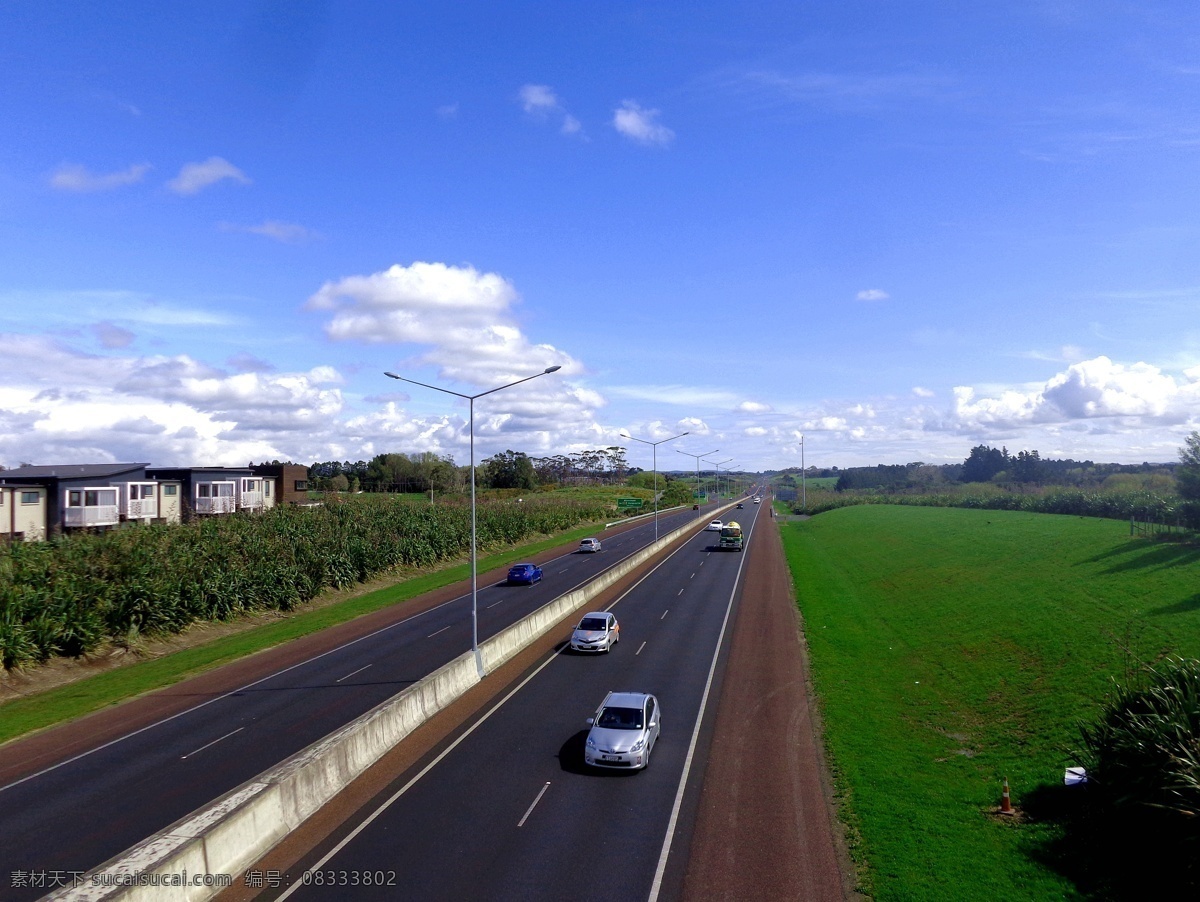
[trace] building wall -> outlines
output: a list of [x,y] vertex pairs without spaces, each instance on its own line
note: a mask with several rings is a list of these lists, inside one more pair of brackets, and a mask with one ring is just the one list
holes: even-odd
[[[0,535],[10,538],[19,537],[26,541],[36,541],[44,539],[47,533],[48,493],[44,487],[32,486],[16,486],[12,487],[0,487]],[[36,503],[27,503],[27,498],[36,495]]]
[[156,522],[171,523],[180,523],[182,519],[182,483],[168,480],[159,482],[157,492],[159,517]]

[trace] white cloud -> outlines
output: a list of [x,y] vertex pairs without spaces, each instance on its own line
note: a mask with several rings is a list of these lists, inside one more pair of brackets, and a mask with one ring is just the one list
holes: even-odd
[[621,134],[640,144],[646,145],[667,146],[676,136],[672,130],[658,122],[660,111],[656,109],[645,109],[634,100],[625,100],[614,112],[612,126]]
[[525,84],[519,91],[519,97],[525,112],[532,114],[541,114],[558,109],[560,105],[557,97],[551,88],[547,85]]
[[1027,424],[1065,423],[1111,417],[1131,417],[1182,422],[1200,410],[1200,381],[1185,372],[1186,381],[1180,381],[1151,364],[1137,363],[1126,366],[1101,356],[1071,365],[1041,386],[1030,389],[1007,389],[989,396],[977,397],[975,388],[963,386],[954,388],[956,418],[965,425],[1011,427]]
[[218,182],[228,179],[244,184],[250,184],[251,180],[237,167],[220,157],[213,156],[201,163],[187,163],[182,167],[178,176],[166,184],[170,190],[181,195],[192,195]]
[[935,396],[935,392],[920,386],[914,386],[912,389],[912,393],[916,396],[922,398],[930,398]]
[[744,401],[737,406],[738,412],[751,413],[763,413],[770,412],[772,409],[770,405],[764,403],[752,401]]
[[252,234],[262,236],[286,244],[304,244],[320,237],[318,233],[301,225],[277,220],[267,220],[260,224],[251,226],[228,223],[221,223],[219,227],[224,231]]
[[124,170],[108,173],[92,173],[83,166],[64,164],[53,173],[50,179],[51,186],[59,190],[69,191],[81,193],[106,191],[138,183],[151,168],[150,164],[135,164]]
[[869,302],[876,301],[881,301],[889,299],[890,295],[886,292],[880,289],[868,289],[857,292],[856,300]]
[[526,84],[518,91],[518,98],[525,113],[534,119],[544,121],[552,116],[561,118],[560,134],[582,137],[582,124],[577,118],[568,113],[561,101],[550,86],[537,84]]
[[117,349],[128,347],[133,341],[135,337],[133,332],[115,325],[110,322],[95,323],[91,328],[93,333],[102,346],[107,349]]

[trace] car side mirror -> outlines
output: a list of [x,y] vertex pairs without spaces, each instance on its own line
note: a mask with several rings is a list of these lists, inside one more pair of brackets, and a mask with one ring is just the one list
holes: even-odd
[[594,725],[595,718],[593,717],[587,717],[586,722],[589,726]]
[[650,721],[649,724],[649,728],[655,728],[657,725],[657,721]]

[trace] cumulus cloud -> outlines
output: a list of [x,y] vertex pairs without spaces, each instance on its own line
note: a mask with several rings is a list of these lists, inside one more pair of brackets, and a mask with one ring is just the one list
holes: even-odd
[[916,397],[925,398],[930,398],[935,396],[935,392],[921,386],[915,386],[912,388],[912,392]]
[[1102,356],[1071,365],[1041,386],[1025,389],[1008,389],[979,397],[973,387],[961,386],[955,388],[955,417],[964,424],[1012,427],[1028,424],[1062,423],[1110,417],[1135,417],[1184,421],[1200,408],[1200,381],[1185,372],[1183,382],[1150,364],[1138,363],[1126,366]]
[[612,126],[621,134],[637,143],[649,146],[666,146],[674,139],[675,133],[669,128],[659,122],[660,111],[656,109],[645,109],[634,100],[625,100],[614,112]]
[[856,299],[860,301],[866,301],[870,302],[887,300],[890,296],[888,293],[880,289],[865,289],[857,293]]
[[202,162],[185,164],[176,178],[167,183],[167,187],[176,194],[185,195],[193,195],[210,186],[224,180],[231,180],[244,184],[250,184],[251,180],[244,172],[223,158],[214,156]]
[[755,414],[768,412],[772,410],[771,406],[764,403],[746,400],[739,404],[736,409],[740,412]]
[[51,175],[50,182],[51,186],[59,190],[83,193],[106,191],[138,183],[152,167],[146,163],[132,165],[124,170],[107,173],[92,173],[85,166],[66,164],[62,165]]

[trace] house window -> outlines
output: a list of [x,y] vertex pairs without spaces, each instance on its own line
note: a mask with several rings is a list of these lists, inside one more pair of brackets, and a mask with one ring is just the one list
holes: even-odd
[[161,487],[164,496],[175,496],[177,493],[177,485],[165,485]]
[[271,495],[271,489],[272,483],[269,481],[264,481],[264,495],[268,497]]
[[67,503],[69,507],[77,507],[82,505],[83,501],[83,495],[81,491],[77,490],[68,491],[68,499]]
[[307,491],[307,480],[295,480],[294,484],[296,492],[303,492]]
[[209,484],[199,484],[197,487],[197,494],[199,498],[206,498],[210,497],[211,487]]
[[21,503],[27,505],[40,503],[40,493],[33,491],[23,491],[21,494]]

